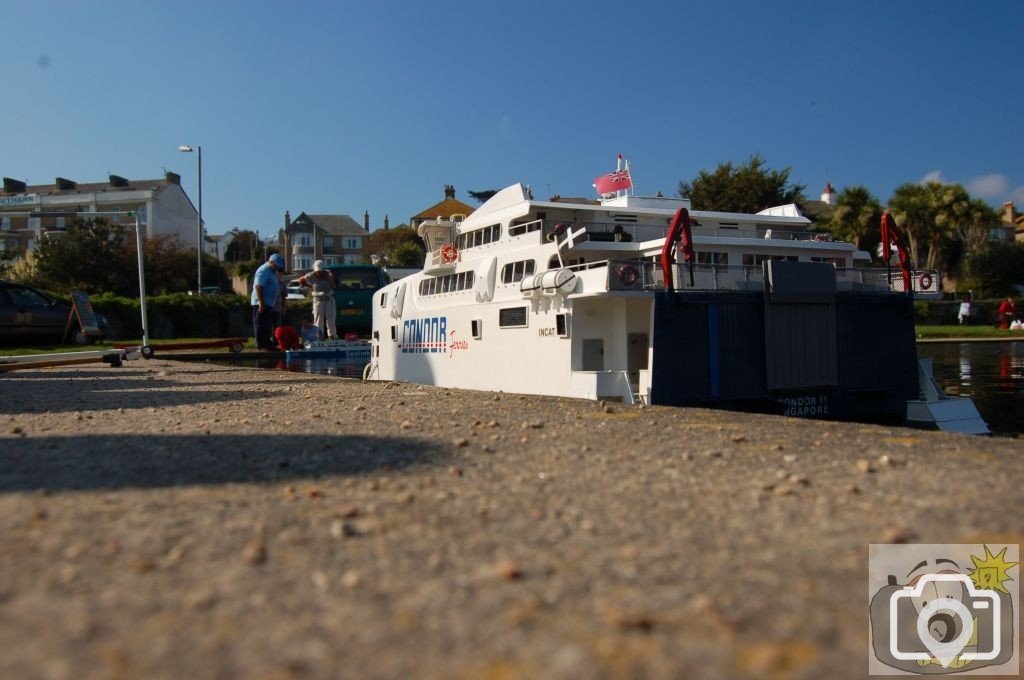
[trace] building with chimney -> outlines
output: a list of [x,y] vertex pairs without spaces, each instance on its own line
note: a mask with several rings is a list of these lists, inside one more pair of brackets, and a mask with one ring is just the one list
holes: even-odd
[[467,216],[474,211],[474,208],[460,201],[455,198],[455,189],[453,185],[444,185],[444,200],[424,210],[411,218],[410,225],[414,231],[418,231],[418,226],[425,221],[438,218],[449,219],[454,215]]
[[1003,211],[1001,215],[1003,228],[1007,233],[1006,240],[1024,241],[1024,216],[1016,210],[1014,201],[1006,201],[1003,205]]
[[[109,212],[120,213],[137,212],[147,237],[174,236],[186,247],[196,247],[198,238],[198,212],[180,185],[180,175],[166,171],[164,179],[134,180],[110,174],[106,183],[80,183],[58,176],[53,184],[32,185],[5,176],[0,194],[0,252],[19,253],[33,252],[43,237],[60,233],[75,213]],[[109,223],[135,225],[135,216],[104,215]]]
[[315,260],[323,260],[326,265],[354,264],[362,261],[367,238],[369,234],[369,213],[364,211],[364,225],[362,226],[348,215],[312,215],[302,212],[293,221],[286,210],[283,230],[279,231],[278,239],[287,258],[288,271],[297,273],[310,271]]

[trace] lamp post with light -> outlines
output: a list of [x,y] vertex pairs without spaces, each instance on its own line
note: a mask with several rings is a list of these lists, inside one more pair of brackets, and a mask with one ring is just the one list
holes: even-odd
[[[198,180],[197,178],[198,190],[197,242],[197,287],[196,294],[200,295],[202,291],[202,274],[201,269],[202,265],[203,243],[202,210],[202,163],[201,146],[196,145],[195,149],[197,156]],[[180,145],[177,149],[181,152],[193,152],[193,147],[189,145]]]

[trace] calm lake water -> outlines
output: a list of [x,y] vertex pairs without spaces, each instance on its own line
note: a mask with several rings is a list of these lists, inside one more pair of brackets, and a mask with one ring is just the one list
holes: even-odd
[[[1024,342],[974,342],[970,343],[930,343],[917,345],[920,358],[932,358],[934,377],[947,394],[971,397],[994,434],[1012,436],[1024,434]],[[234,364],[356,378],[361,378],[365,362],[321,358],[301,361],[267,360],[252,360],[233,362]]]
[[948,394],[971,397],[982,416],[995,434],[1015,436],[1024,433],[1024,342],[973,342],[969,343],[936,343],[918,344],[919,358],[933,358],[933,373],[938,383]]
[[342,359],[324,358],[301,360],[269,359],[255,359],[227,360],[223,362],[232,365],[312,373],[341,377],[362,378],[362,373],[367,361],[364,359],[355,361]]

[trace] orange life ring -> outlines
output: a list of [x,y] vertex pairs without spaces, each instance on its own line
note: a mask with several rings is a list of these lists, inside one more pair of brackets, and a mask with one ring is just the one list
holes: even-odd
[[449,243],[441,246],[440,253],[443,261],[448,264],[455,262],[458,258],[458,251],[454,244]]
[[639,278],[639,271],[634,265],[624,265],[619,268],[617,274],[621,283],[628,287],[632,287],[636,283]]
[[930,290],[933,283],[933,278],[931,274],[927,272],[920,274],[919,281],[919,285],[922,290]]

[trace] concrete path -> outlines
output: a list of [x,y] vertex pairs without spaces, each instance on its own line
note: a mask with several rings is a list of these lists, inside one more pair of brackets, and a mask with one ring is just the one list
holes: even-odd
[[155,360],[112,367],[63,367],[4,374],[0,384],[0,678],[360,677],[551,678],[651,677],[864,678],[868,667],[867,559],[869,543],[1024,542],[1024,445],[1019,440],[948,435],[890,427],[810,421],[694,409],[624,407],[571,400],[482,393]]

